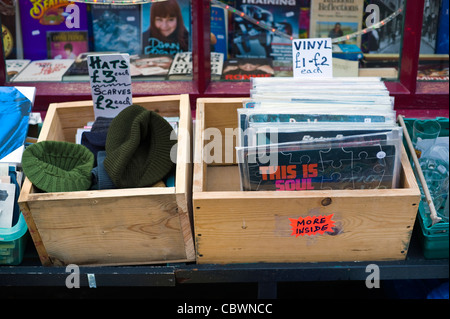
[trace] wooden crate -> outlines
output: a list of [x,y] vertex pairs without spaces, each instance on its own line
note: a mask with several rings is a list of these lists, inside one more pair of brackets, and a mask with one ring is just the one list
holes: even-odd
[[[233,129],[237,127],[237,109],[242,107],[242,99],[236,98],[230,99],[206,98],[197,100],[197,106],[193,190],[194,223],[197,263],[311,262],[350,261],[402,260],[406,257],[420,199],[420,192],[404,148],[402,156],[401,187],[397,189],[355,190],[322,190],[278,192],[272,191],[244,192],[240,190],[240,179],[233,148],[222,148],[222,163],[228,158],[234,157],[234,164],[206,164],[219,148],[219,144],[204,131],[208,128],[217,128],[222,134],[222,146],[231,141],[236,145],[236,137],[225,133],[227,128]],[[310,236],[295,236],[290,225],[290,218],[295,219],[310,216],[331,216],[335,226],[332,232]],[[214,152],[211,152],[211,141],[216,142]]]
[[[175,187],[136,188],[54,193],[38,193],[30,181],[26,178],[19,199],[19,203],[26,220],[31,235],[43,265],[129,265],[195,261],[192,224],[192,178],[191,139],[192,125],[190,105],[188,95],[134,98],[132,102],[159,113],[163,116],[180,116],[179,129],[190,133],[178,135],[176,174]],[[77,129],[94,120],[92,101],[60,103],[50,105],[38,141],[50,140],[74,142]]]

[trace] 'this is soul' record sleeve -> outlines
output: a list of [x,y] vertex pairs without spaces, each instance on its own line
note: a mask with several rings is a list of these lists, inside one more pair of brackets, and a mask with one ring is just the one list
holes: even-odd
[[284,191],[317,190],[375,189],[388,189],[397,187],[400,163],[400,150],[402,138],[397,129],[391,132],[333,138],[327,140],[308,142],[285,143],[250,147],[238,147],[237,151],[241,176],[241,188],[245,191]]

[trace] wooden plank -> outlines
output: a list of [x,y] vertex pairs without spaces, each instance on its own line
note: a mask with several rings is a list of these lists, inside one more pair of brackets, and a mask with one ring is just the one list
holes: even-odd
[[[37,228],[33,218],[29,207],[27,203],[21,202],[23,203],[19,203],[20,208],[23,215],[27,224],[28,230],[32,238],[34,244],[39,256],[41,263],[45,266],[51,265],[51,261],[49,257],[46,249],[43,243],[39,232]],[[23,184],[28,183],[27,187],[31,187],[31,182],[27,179]]]
[[206,164],[203,159],[204,157],[204,135],[203,137],[204,127],[205,123],[204,118],[205,107],[202,99],[198,99],[197,104],[195,130],[194,154],[193,173],[193,192],[200,192],[205,190],[206,170]]
[[[238,128],[238,120],[237,109],[242,108],[242,103],[244,98],[231,98],[229,99],[223,98],[198,99],[204,106],[203,121],[204,119],[204,130],[213,129],[211,133],[218,132],[218,136],[222,140],[214,142],[221,143],[221,155],[218,163],[216,162],[211,163],[212,165],[219,164],[236,164],[236,154],[235,149],[237,142],[238,131],[234,129]],[[214,157],[214,148],[210,155]],[[206,136],[204,136],[202,141],[205,141]],[[214,138],[208,136],[211,140]],[[208,154],[204,154],[206,157]]]
[[179,122],[177,148],[176,161],[176,192],[186,194],[191,188],[191,174],[192,153],[191,149],[192,141],[191,143],[192,133],[192,124],[190,104],[188,95],[184,95],[180,97],[179,114],[180,120]]
[[[389,260],[400,260],[405,258],[417,210],[412,204],[418,199],[414,196],[395,196],[376,197],[360,193],[359,196],[331,196],[332,204],[325,207],[320,204],[324,197],[314,196],[292,198],[262,197],[219,198],[215,196],[208,198],[196,198],[194,203],[197,256],[197,263],[235,263],[258,262],[305,262],[338,261]],[[316,216],[332,214],[336,225],[334,234],[296,237],[292,235],[289,218],[297,219],[301,216]]]
[[182,237],[180,221],[178,217],[178,208],[174,194],[166,195],[117,197],[74,199],[55,200],[42,202],[28,202],[34,222],[40,234],[43,244],[46,248],[50,259],[54,265],[64,265],[71,263],[82,265],[93,265],[136,264],[174,260],[186,260],[185,243]]

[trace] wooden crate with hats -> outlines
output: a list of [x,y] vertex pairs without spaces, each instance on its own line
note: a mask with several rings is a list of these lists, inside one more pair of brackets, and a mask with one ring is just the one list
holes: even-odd
[[[401,148],[400,184],[398,188],[389,189],[311,190],[289,191],[242,191],[239,168],[235,151],[238,123],[237,109],[242,108],[243,98],[203,98],[197,100],[196,130],[193,187],[193,209],[197,263],[203,263],[305,262],[402,260],[406,257],[420,199],[420,191],[404,148]],[[310,229],[328,225],[327,231],[318,231],[312,236],[295,232],[299,227],[297,221],[310,225]],[[211,138],[213,132],[218,132]],[[302,230],[308,230],[306,225]]]
[[[127,265],[152,264],[195,261],[193,237],[191,199],[191,178],[192,174],[191,145],[192,121],[188,95],[133,98],[133,105],[125,109],[111,121],[99,118],[95,119],[92,101],[57,103],[50,105],[37,143],[27,148],[22,162],[26,176],[19,199],[19,203],[41,261],[44,266],[79,265]],[[89,122],[94,122],[91,131],[82,135],[83,141],[79,144],[75,143],[77,131]],[[172,126],[163,117],[179,117],[177,134],[172,136]]]

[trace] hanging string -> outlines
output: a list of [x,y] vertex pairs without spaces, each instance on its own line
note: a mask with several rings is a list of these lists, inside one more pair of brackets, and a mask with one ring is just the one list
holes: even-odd
[[[281,37],[293,40],[292,36],[278,30],[272,26],[261,21],[259,21],[247,15],[243,12],[229,5],[225,4],[218,0],[210,0],[212,4],[216,5],[227,10],[256,25]],[[373,31],[382,27],[388,23],[393,20],[403,12],[403,8],[399,8],[398,10],[393,13],[385,19],[369,27],[357,32],[340,37],[332,39],[332,43],[338,43],[343,41],[347,41],[351,39]]]

